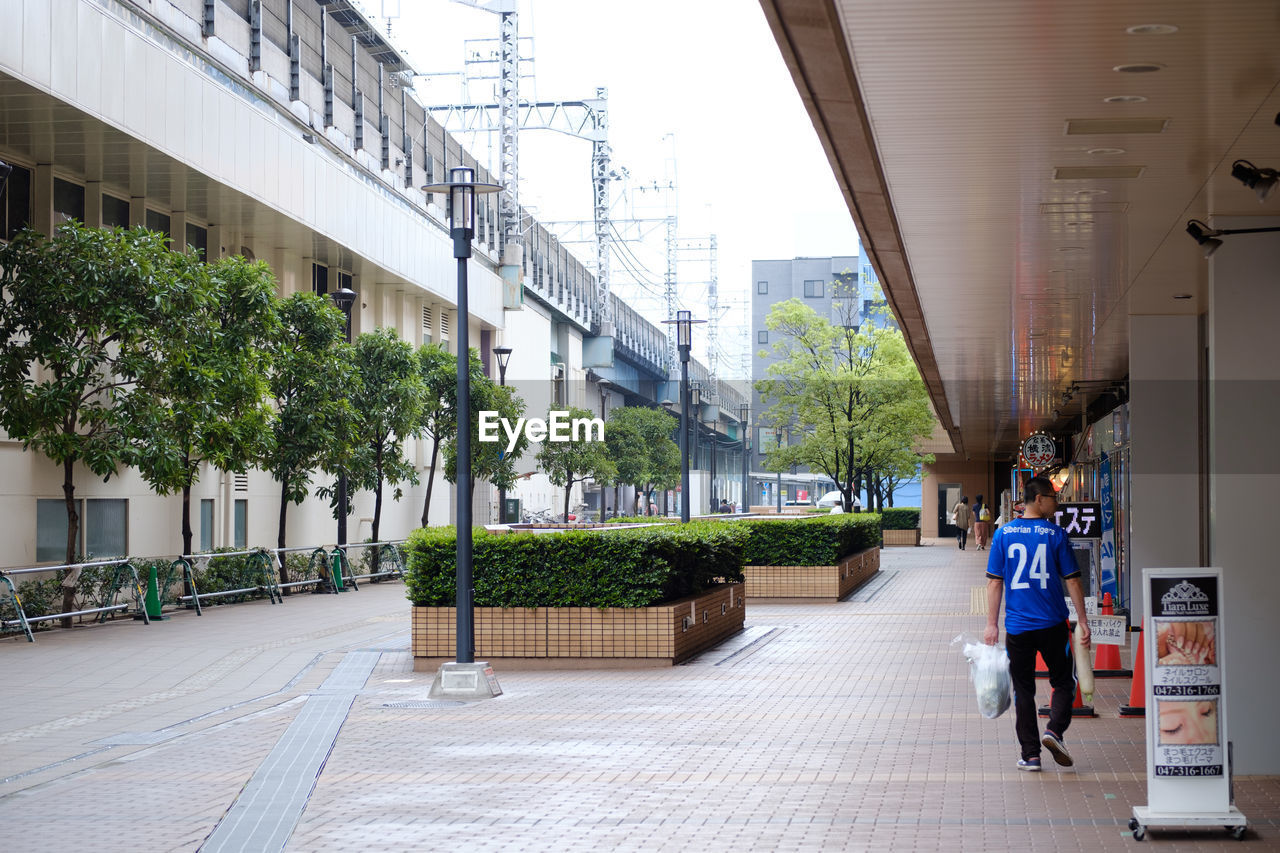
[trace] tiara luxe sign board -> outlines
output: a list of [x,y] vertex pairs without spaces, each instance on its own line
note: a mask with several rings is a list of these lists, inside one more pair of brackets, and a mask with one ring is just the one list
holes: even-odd
[[1246,819],[1232,804],[1230,754],[1227,730],[1226,685],[1222,570],[1214,568],[1148,569],[1143,570],[1145,659],[1146,686],[1146,747],[1148,806],[1135,807],[1131,827],[1139,839],[1148,826],[1218,825],[1243,831]]

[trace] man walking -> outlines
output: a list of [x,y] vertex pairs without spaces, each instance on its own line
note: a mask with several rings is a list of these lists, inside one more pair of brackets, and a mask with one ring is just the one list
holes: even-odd
[[[999,616],[1002,596],[1005,600],[1005,626],[1016,719],[1016,731],[1022,753],[1017,768],[1028,771],[1041,770],[1041,745],[1048,749],[1059,765],[1070,766],[1074,763],[1062,740],[1071,720],[1071,708],[1077,687],[1063,583],[1081,620],[1085,613],[1082,583],[1065,531],[1052,521],[1058,503],[1053,483],[1044,477],[1033,477],[1024,486],[1025,507],[1022,517],[1000,527],[993,536],[987,570],[988,619],[983,641],[993,645],[999,640]],[[1038,652],[1048,668],[1052,695],[1048,722],[1041,738],[1035,700],[1035,660]],[[1082,643],[1087,649],[1091,638],[1086,619],[1082,624]]]

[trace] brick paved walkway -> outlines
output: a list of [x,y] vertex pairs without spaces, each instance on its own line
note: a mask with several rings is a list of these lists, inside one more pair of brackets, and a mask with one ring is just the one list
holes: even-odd
[[[1126,825],[1132,806],[1145,803],[1143,722],[1115,716],[1128,695],[1128,680],[1101,680],[1094,704],[1102,718],[1076,721],[1067,737],[1078,767],[1018,773],[1011,715],[991,722],[978,716],[960,653],[947,644],[958,632],[982,629],[970,592],[983,583],[984,554],[937,542],[928,547],[885,550],[880,577],[835,605],[748,605],[747,632],[684,666],[667,670],[498,672],[505,696],[473,705],[428,703],[429,674],[414,674],[407,649],[408,609],[401,584],[368,585],[342,596],[296,596],[282,606],[255,604],[214,608],[151,626],[127,623],[39,635],[37,643],[0,641],[0,826],[11,849],[196,850],[227,815],[243,813],[248,792],[287,767],[286,745],[307,732],[303,708],[330,694],[339,662],[377,653],[371,675],[342,694],[355,698],[285,848],[290,851],[365,850],[1087,850],[1135,849]],[[1252,823],[1244,848],[1218,831],[1153,832],[1147,841],[1175,850],[1280,849],[1280,777],[1236,779],[1236,802]]]

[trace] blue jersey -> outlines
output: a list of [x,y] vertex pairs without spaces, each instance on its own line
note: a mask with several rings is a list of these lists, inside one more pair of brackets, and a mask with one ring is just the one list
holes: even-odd
[[992,539],[986,577],[1003,580],[1006,606],[1006,633],[1016,634],[1060,624],[1067,620],[1069,613],[1065,602],[1062,580],[1080,576],[1065,530],[1048,520],[1018,518],[998,529]]

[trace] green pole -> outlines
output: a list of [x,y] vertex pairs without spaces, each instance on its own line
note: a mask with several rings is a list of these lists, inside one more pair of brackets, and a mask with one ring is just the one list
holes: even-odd
[[156,564],[150,565],[148,584],[145,599],[145,607],[147,614],[150,619],[162,619],[160,598],[158,588],[158,577]]
[[336,547],[332,553],[332,576],[335,590],[339,592],[344,590],[342,571],[342,550]]

